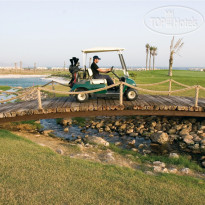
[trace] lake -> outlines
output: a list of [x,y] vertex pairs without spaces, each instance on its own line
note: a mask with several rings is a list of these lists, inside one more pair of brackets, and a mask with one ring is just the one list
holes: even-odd
[[43,76],[41,77],[32,77],[16,78],[0,78],[0,85],[6,85],[14,87],[28,87],[36,85],[41,85],[45,84],[50,81],[52,80],[49,78],[44,78]]

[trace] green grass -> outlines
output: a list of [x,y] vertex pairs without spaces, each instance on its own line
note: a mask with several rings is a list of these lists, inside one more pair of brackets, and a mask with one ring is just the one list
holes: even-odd
[[57,124],[61,124],[63,119],[64,118],[57,118],[56,121]]
[[6,91],[7,90],[11,89],[11,87],[9,86],[2,86],[4,85],[0,86],[0,90]]
[[128,155],[128,154],[133,156],[135,160],[142,163],[149,162],[160,161],[170,165],[176,165],[179,167],[186,167],[196,171],[204,172],[205,174],[205,169],[204,169],[201,167],[195,162],[191,160],[190,161],[186,155],[181,155],[178,159],[176,158],[169,158],[168,156],[156,155],[143,155],[139,153],[134,152],[134,151],[121,148],[111,143],[110,144],[109,148],[115,152],[125,156]]
[[50,75],[52,76],[56,76],[70,79],[71,77],[71,75],[69,71],[59,71],[53,74]]
[[[205,82],[204,80],[205,76],[205,72],[192,71],[180,70],[173,70],[173,74],[172,79],[181,83],[188,85],[195,85],[200,84],[200,85],[205,87]],[[171,78],[167,75],[169,71],[165,70],[157,70],[155,71],[140,71],[142,72],[134,71],[129,71],[129,72],[131,75],[131,77],[134,73],[134,78],[136,82],[137,83],[141,84],[154,83],[169,79]]]
[[73,119],[72,117],[73,123],[74,124],[81,126],[85,126],[86,120],[84,117],[74,117]]
[[35,129],[39,129],[42,128],[42,125],[38,123],[35,122],[35,120],[28,120],[26,121],[14,122],[10,123],[14,125],[26,124],[33,125],[35,127],[37,128]]
[[[131,78],[138,84],[150,84],[160,82],[171,78],[168,75],[168,70],[157,70],[155,71],[129,71],[130,77]],[[176,81],[189,86],[198,85],[205,87],[205,72],[194,71],[178,70],[173,70],[173,74],[172,79]],[[166,84],[151,86],[140,86],[140,87],[152,90],[168,91],[169,83],[164,83]],[[189,96],[194,97],[195,93],[195,92],[194,88],[193,90],[182,92],[177,93],[173,93],[173,95],[185,96]],[[182,89],[183,87],[174,83],[172,83],[172,90]],[[200,97],[205,97],[205,91],[201,90],[200,89],[199,96]],[[122,72],[120,71],[116,71],[116,73],[122,76]],[[153,93],[146,93],[147,94],[155,94]],[[145,93],[140,91],[139,93]]]
[[44,127],[40,124],[35,122],[35,120],[30,120],[28,121],[24,121],[16,122],[6,123],[0,124],[0,128],[10,130],[20,130],[18,129],[23,130],[31,131],[35,130],[39,130]]
[[[70,87],[62,86],[64,85],[55,84],[54,87],[55,91],[61,91],[68,92],[70,91]],[[66,94],[54,93],[46,91],[41,91],[44,92],[49,96],[47,97],[65,97],[69,95]],[[45,86],[46,89],[48,89],[52,90],[52,85],[49,85]]]
[[186,176],[180,176],[168,174],[162,174],[158,176],[153,176],[147,175],[140,171],[136,171],[128,168],[106,165],[98,163],[93,163],[82,160],[72,159],[66,156],[59,155],[55,153],[48,148],[39,146],[29,140],[15,135],[5,130],[0,130],[0,200],[1,204],[204,204],[205,192],[205,185],[202,180],[193,178]]

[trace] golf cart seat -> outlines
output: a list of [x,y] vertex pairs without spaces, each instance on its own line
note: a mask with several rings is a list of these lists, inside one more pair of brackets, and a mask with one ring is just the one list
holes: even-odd
[[90,83],[91,81],[91,84],[106,84],[107,83],[106,79],[91,79]]
[[105,79],[94,79],[92,77],[93,75],[92,69],[90,68],[87,69],[88,71],[89,76],[93,79],[91,79],[90,82],[92,84],[107,84],[107,80]]

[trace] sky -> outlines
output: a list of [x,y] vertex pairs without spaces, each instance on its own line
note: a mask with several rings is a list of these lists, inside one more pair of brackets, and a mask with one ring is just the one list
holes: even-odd
[[[80,58],[80,62],[82,65],[82,49],[97,47],[118,47],[125,48],[124,55],[125,61],[128,66],[138,66],[145,67],[145,61],[146,57],[145,46],[147,43],[158,48],[158,54],[156,57],[156,67],[167,67],[169,62],[169,52],[170,42],[173,36],[172,32],[167,34],[159,33],[159,29],[151,30],[146,24],[147,18],[156,17],[160,17],[161,7],[170,6],[175,6],[175,15],[183,15],[179,18],[201,18],[204,22],[205,6],[205,1],[141,1],[110,1],[106,0],[102,1],[65,1],[45,1],[0,1],[0,66],[13,66],[15,62],[23,61],[23,67],[33,67],[35,61],[38,66],[63,66],[64,60],[69,67],[69,59],[75,56]],[[183,38],[184,45],[179,54],[174,57],[174,67],[205,67],[205,24],[201,21],[197,29],[191,32],[187,32],[184,27],[185,33],[179,35],[175,34],[175,39]],[[102,59],[99,65],[104,66],[120,65],[117,53],[97,53]],[[152,10],[155,12],[149,15]]]

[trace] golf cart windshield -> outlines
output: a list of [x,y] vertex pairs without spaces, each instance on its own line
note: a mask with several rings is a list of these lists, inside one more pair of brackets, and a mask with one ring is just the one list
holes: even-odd
[[97,48],[86,49],[82,50],[83,54],[83,67],[86,71],[87,52],[88,53],[104,52],[118,52],[118,53],[120,60],[121,64],[124,74],[124,75],[128,77],[129,76],[126,66],[122,53],[124,49],[125,48],[121,48],[105,47],[99,47]]

